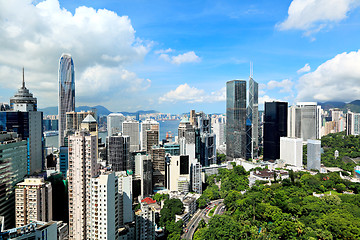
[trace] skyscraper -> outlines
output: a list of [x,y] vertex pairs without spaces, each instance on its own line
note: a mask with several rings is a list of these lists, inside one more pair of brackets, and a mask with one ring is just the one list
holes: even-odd
[[59,82],[58,114],[59,116],[59,146],[64,146],[64,140],[66,125],[66,112],[70,112],[75,111],[75,87],[74,66],[73,61],[71,55],[67,54],[62,54],[59,63],[59,76],[58,74]]
[[22,87],[18,89],[18,91],[14,96],[10,98],[10,104],[11,110],[16,111],[26,112],[33,111],[37,111],[37,100],[33,95],[33,94],[29,92],[29,90],[25,87],[24,68],[23,69],[23,76]]
[[140,147],[139,132],[139,122],[135,120],[129,120],[131,121],[126,121],[122,123],[122,130],[124,135],[130,136],[130,152],[134,152],[139,151]]
[[116,135],[108,136],[106,139],[107,155],[107,163],[111,166],[113,171],[123,171],[130,170],[132,169],[132,165],[130,161],[129,151],[130,145],[130,137],[128,136],[124,136],[120,134]]
[[236,158],[241,158],[245,159],[246,155],[246,81],[242,80],[233,80],[227,82],[226,86],[227,90],[227,95],[226,100],[227,104],[226,113],[227,120],[226,121],[226,155],[229,160]]
[[258,143],[258,124],[259,120],[258,105],[258,82],[254,81],[252,77],[250,77],[249,82],[249,102],[247,108],[247,119],[249,123],[249,128],[247,128],[247,140],[248,138],[246,150],[247,148],[247,159],[257,157]]
[[264,130],[264,152],[263,157],[264,155],[264,160],[275,160],[280,158],[280,137],[284,137],[287,136],[287,124],[288,102],[277,102],[265,102]]
[[[141,123],[141,139],[140,137],[141,145],[141,150],[150,151],[150,149],[147,149],[147,130],[158,130],[156,131],[160,132],[159,126],[159,122],[156,121],[151,119],[147,119]],[[158,140],[157,141],[158,143]]]
[[122,124],[125,120],[125,116],[123,114],[119,113],[112,113],[107,116],[107,126],[108,136],[111,136],[118,133],[122,132]]
[[316,169],[320,171],[321,165],[321,141],[319,140],[314,140],[308,139],[307,142],[307,169],[310,170]]

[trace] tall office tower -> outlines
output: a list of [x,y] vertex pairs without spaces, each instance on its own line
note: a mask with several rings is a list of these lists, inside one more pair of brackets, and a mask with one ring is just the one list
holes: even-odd
[[135,213],[136,228],[135,233],[135,239],[138,240],[155,240],[155,209],[152,205],[152,204],[157,202],[150,198],[146,198],[140,201],[140,209],[138,209]]
[[295,106],[289,107],[288,120],[288,137],[292,137],[303,138],[304,140],[311,139],[321,139],[321,125],[322,127],[321,118],[321,107],[315,102],[300,102]]
[[285,160],[285,164],[287,164],[298,167],[302,167],[303,163],[303,147],[302,142],[304,141],[300,138],[296,138],[280,137],[280,159]]
[[63,54],[60,58],[59,65],[59,76],[58,74],[59,82],[59,95],[58,99],[59,103],[58,105],[59,125],[59,146],[64,146],[64,141],[66,125],[66,112],[70,112],[75,111],[75,87],[74,64],[71,55],[67,54]]
[[[160,132],[159,123],[159,122],[149,119],[147,119],[141,123],[141,134],[140,138],[141,144],[141,150],[143,150],[147,151],[147,130],[156,130]],[[158,139],[157,143],[159,141]]]
[[310,170],[315,169],[320,171],[321,163],[321,141],[319,140],[311,140],[310,138],[307,142],[307,169]]
[[202,167],[200,163],[198,162],[196,163],[191,164],[191,172],[192,176],[191,179],[192,191],[198,193],[198,194],[202,194],[202,182],[201,171]]
[[90,215],[88,220],[87,235],[87,239],[119,239],[119,235],[118,230],[121,225],[119,217],[121,213],[119,212],[120,202],[119,204],[120,198],[118,190],[118,181],[117,177],[114,172],[110,171],[102,171],[100,175],[96,177],[90,179],[90,192],[89,207],[88,211]]
[[354,113],[350,111],[348,111],[346,119],[346,134],[349,135],[360,135],[360,113]]
[[194,127],[196,127],[196,117],[195,110],[191,110],[190,113],[190,124]]
[[216,164],[216,135],[213,133],[201,133],[200,136],[200,162],[202,166],[208,166],[212,164]]
[[135,179],[140,179],[140,187],[141,189],[140,193],[142,198],[146,197],[152,194],[152,167],[151,156],[149,155],[141,155],[139,154],[135,156]]
[[123,114],[119,113],[112,113],[107,116],[107,126],[108,136],[122,132],[122,124],[125,120],[125,116]]
[[90,201],[90,179],[98,175],[99,169],[97,161],[97,138],[86,131],[79,132],[75,132],[75,134],[69,137],[69,163],[68,176],[69,202],[69,239],[86,239],[87,227],[88,212],[88,205]]
[[1,178],[0,183],[0,216],[4,216],[4,227],[7,229],[15,226],[15,185],[23,180],[27,173],[27,141],[21,140],[15,132],[0,132],[0,174]]
[[23,76],[23,81],[22,86],[14,96],[15,97],[10,98],[10,101],[12,112],[3,112],[2,114],[4,119],[0,125],[4,125],[2,131],[15,131],[19,134],[21,138],[28,140],[29,147],[28,164],[28,174],[32,174],[36,172],[40,172],[43,167],[43,124],[42,126],[43,113],[37,111],[37,101],[25,86],[24,75]]
[[226,99],[227,104],[226,113],[226,154],[228,159],[231,160],[235,158],[246,158],[246,81],[242,80],[233,80],[226,83],[227,92]]
[[165,149],[164,147],[154,146],[151,150],[151,155],[153,171],[153,180],[152,180],[154,188],[161,188],[165,187]]
[[265,102],[264,130],[264,136],[263,140],[264,144],[264,160],[275,160],[280,158],[280,137],[287,136],[287,124],[288,102],[273,102]]
[[217,118],[212,118],[212,124],[211,122],[212,130],[216,136],[216,149],[217,149],[222,145],[224,145],[225,141],[225,118],[221,117]]
[[151,150],[152,147],[155,146],[159,145],[159,132],[156,128],[158,127],[156,126],[151,126],[151,129],[146,131],[146,152],[150,154]]
[[123,135],[130,136],[130,152],[135,152],[140,150],[139,129],[139,122],[135,120],[131,120],[127,121],[124,121],[122,124]]
[[254,81],[252,77],[250,77],[249,82],[249,102],[247,108],[247,119],[248,123],[250,123],[248,128],[247,129],[247,140],[248,138],[246,150],[247,150],[247,156],[246,154],[247,159],[252,158],[257,158],[258,148],[258,140],[259,136],[258,129],[259,116],[258,107],[258,82]]
[[33,111],[37,111],[37,100],[33,95],[25,86],[24,71],[24,67],[23,69],[23,76],[22,87],[18,89],[18,91],[14,96],[10,98],[10,107],[12,111],[17,111],[26,112]]
[[[200,152],[200,145],[199,140],[200,138],[198,128],[196,131],[196,129],[191,123],[188,118],[185,117],[180,121],[178,129],[178,134],[180,149],[180,155],[188,155],[190,159],[191,162],[195,162],[196,156],[196,147],[197,145],[198,147],[198,152]],[[198,143],[196,146],[196,141]]]
[[34,221],[41,221],[48,222],[52,220],[52,188],[51,183],[45,182],[43,178],[30,177],[25,179],[24,182],[18,183],[15,190],[16,220],[16,227],[20,227],[28,224]]
[[[170,191],[178,191],[189,190],[190,178],[190,163],[189,156],[183,155],[179,156],[166,156],[166,188]],[[185,181],[187,184],[187,186],[184,185]]]
[[128,136],[124,136],[120,134],[116,135],[109,136],[106,138],[107,158],[107,164],[111,165],[112,170],[115,171],[122,171],[131,170],[132,166],[130,160],[129,152],[130,144],[130,137]]

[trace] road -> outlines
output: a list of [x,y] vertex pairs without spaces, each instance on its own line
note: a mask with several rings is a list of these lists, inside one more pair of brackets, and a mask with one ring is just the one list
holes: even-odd
[[222,202],[223,202],[223,199],[218,199],[220,200],[215,200],[210,202],[208,206],[211,208],[207,209],[198,210],[191,219],[188,223],[184,230],[185,232],[187,228],[187,232],[182,235],[182,239],[192,239],[193,235],[196,230],[201,219],[204,219],[207,223],[209,219],[210,218],[207,214],[209,210],[215,206],[215,205],[219,205],[216,209],[214,213],[214,215],[223,213],[225,209],[225,207]]

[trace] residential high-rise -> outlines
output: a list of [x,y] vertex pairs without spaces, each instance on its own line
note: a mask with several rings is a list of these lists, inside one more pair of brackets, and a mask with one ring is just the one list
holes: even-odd
[[313,140],[309,139],[307,142],[307,168],[308,170],[312,170],[315,169],[320,171],[321,163],[321,141],[319,140]]
[[[147,151],[147,130],[156,130],[160,133],[159,122],[156,121],[151,119],[147,119],[141,123],[141,134],[140,138],[141,144],[141,150],[143,150]],[[159,142],[159,140],[156,141]]]
[[98,176],[90,179],[90,192],[89,207],[88,211],[89,213],[87,233],[87,239],[104,239],[108,240],[113,239],[119,239],[119,235],[118,230],[121,226],[120,217],[119,206],[120,208],[121,201],[118,190],[118,180],[114,172],[103,172]]
[[150,198],[146,198],[140,201],[140,209],[138,209],[135,213],[136,228],[135,233],[135,239],[138,240],[155,240],[155,210],[153,206],[152,205],[157,202],[155,201]]
[[1,178],[0,183],[0,216],[4,216],[4,227],[7,229],[15,226],[15,185],[23,180],[27,173],[27,141],[20,138],[18,138],[18,134],[14,132],[0,132],[0,174]]
[[125,116],[123,114],[119,113],[112,113],[107,116],[107,126],[108,136],[113,136],[111,135],[116,134],[122,132],[122,124],[125,120]]
[[79,132],[75,132],[75,134],[69,137],[69,166],[68,173],[69,205],[69,239],[85,239],[86,237],[88,224],[89,214],[88,204],[90,203],[90,181],[92,177],[96,177],[99,172],[99,167],[97,161],[97,140],[96,136],[92,135],[87,131],[83,131]]
[[115,171],[122,171],[131,170],[132,168],[129,152],[130,142],[130,137],[128,136],[124,136],[120,134],[116,135],[109,136],[106,138],[107,156],[107,164],[111,165],[112,170]]
[[191,179],[192,191],[198,193],[198,194],[202,194],[202,182],[201,171],[202,167],[200,163],[198,162],[196,163],[191,164],[191,175],[192,173]]
[[71,55],[67,54],[63,54],[60,58],[59,65],[59,76],[58,74],[59,82],[59,95],[58,99],[59,103],[58,105],[59,125],[59,146],[64,146],[64,141],[66,125],[66,112],[70,112],[75,111],[75,77],[74,64]]
[[89,111],[85,112],[85,111],[78,112],[72,111],[74,112],[66,112],[66,133],[72,134],[76,131],[77,131],[81,130],[80,127],[83,120],[90,114],[95,118],[95,113],[91,111]]
[[273,102],[265,102],[264,130],[263,142],[264,146],[264,152],[263,154],[264,160],[275,160],[280,158],[280,137],[287,136],[287,124],[288,102],[279,102],[275,101]]
[[28,224],[34,221],[41,221],[48,222],[52,220],[52,188],[51,183],[46,183],[43,178],[32,177],[24,179],[24,182],[18,183],[15,190],[16,220],[16,227],[20,227]]
[[252,159],[257,157],[258,147],[258,140],[259,136],[258,129],[259,118],[258,105],[258,82],[254,81],[252,77],[250,77],[249,82],[249,102],[247,108],[247,121],[249,122],[249,126],[247,129],[247,139],[246,152],[247,150],[246,157],[247,159],[252,158]]
[[139,127],[139,122],[135,120],[131,120],[127,121],[124,121],[122,124],[122,130],[123,134],[130,137],[130,152],[135,152],[140,150]]
[[349,135],[360,135],[360,113],[354,113],[350,111],[348,111],[346,119],[346,134]]
[[216,136],[216,148],[217,150],[220,146],[224,145],[225,141],[225,122],[226,118],[222,116],[218,118],[212,118],[212,124],[211,122],[212,130]]
[[298,167],[302,167],[303,163],[303,147],[302,142],[304,141],[300,138],[296,138],[280,137],[280,159],[285,160],[285,163],[294,166]]
[[226,154],[228,159],[231,160],[235,158],[246,158],[246,81],[242,80],[233,80],[226,83],[226,92],[227,90],[226,101]]

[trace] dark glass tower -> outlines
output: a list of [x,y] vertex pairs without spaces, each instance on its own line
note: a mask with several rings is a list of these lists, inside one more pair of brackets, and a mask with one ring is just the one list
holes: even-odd
[[59,63],[59,97],[58,99],[59,103],[58,107],[59,125],[59,146],[64,146],[64,138],[66,127],[66,112],[70,112],[75,111],[75,85],[74,70],[74,66],[73,61],[71,55],[67,54],[62,54]]
[[264,141],[264,160],[275,160],[280,158],[280,137],[287,137],[287,124],[288,102],[265,102],[264,130],[263,143]]
[[229,160],[236,158],[241,158],[245,159],[246,155],[246,81],[242,80],[233,80],[227,82],[226,86],[227,90],[227,102],[226,115],[227,119],[226,124],[226,153]]

